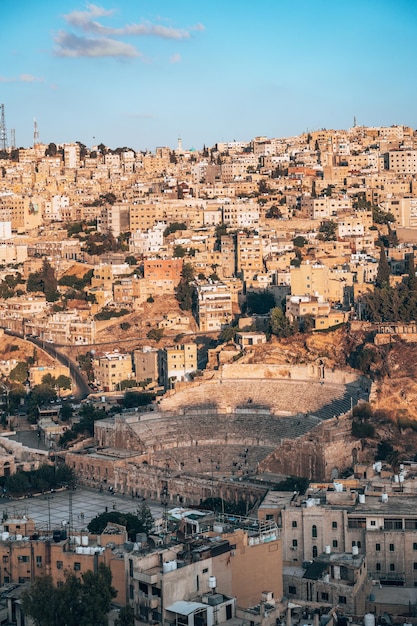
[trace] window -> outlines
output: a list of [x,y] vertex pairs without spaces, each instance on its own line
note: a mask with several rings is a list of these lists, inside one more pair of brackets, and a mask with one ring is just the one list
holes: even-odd
[[[292,523],[292,528],[297,528],[297,521],[293,520]],[[417,544],[415,544],[416,545],[417,547]]]
[[297,590],[296,586],[290,585],[289,586],[289,594],[295,595],[297,594]]
[[413,569],[416,570],[417,570],[417,562],[414,562],[413,565]]
[[395,547],[394,544],[390,543],[392,544],[389,544],[389,551],[393,552],[395,551]]
[[78,562],[74,562],[74,571],[80,571],[81,567],[81,564]]
[[381,564],[382,563],[378,562],[376,564],[376,571],[381,571]]
[[132,584],[130,584],[129,587],[129,597],[132,601],[134,598],[134,588]]
[[337,548],[338,546],[338,542],[337,540],[333,540],[332,544],[333,548]]
[[298,543],[297,539],[293,539],[292,542],[292,546],[293,548],[297,548],[298,547]]
[[318,526],[314,525],[312,527],[312,536],[313,538],[317,538],[317,527]]
[[42,566],[42,556],[36,556],[36,562],[37,566]]
[[339,604],[346,604],[346,597],[344,596],[339,596],[338,601]]
[[56,568],[59,569],[63,569],[63,561],[56,561]]
[[395,571],[395,565],[394,563],[390,563],[389,567],[390,571]]
[[318,554],[318,551],[317,546],[313,546],[312,553],[313,558],[316,558]]
[[3,563],[8,563],[9,561],[9,556],[7,555],[3,555],[2,560]]
[[371,526],[376,526],[376,522],[375,520],[371,520],[370,523]]
[[413,544],[413,550],[415,550],[416,552],[417,548],[417,542],[416,542],[414,543]]
[[375,550],[377,551],[381,551],[381,545],[380,543],[376,543],[375,546]]
[[202,571],[203,574],[208,573],[208,568],[204,568]]
[[322,601],[326,601],[326,603],[329,599],[329,594],[326,592],[321,592],[321,599]]
[[332,529],[337,529],[338,525],[337,526],[337,521],[333,521],[332,524]]

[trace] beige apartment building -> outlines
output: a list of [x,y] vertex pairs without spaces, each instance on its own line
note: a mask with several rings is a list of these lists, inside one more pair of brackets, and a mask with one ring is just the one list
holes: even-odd
[[192,379],[192,375],[198,370],[197,359],[197,345],[194,343],[185,343],[163,348],[159,352],[159,376],[160,384],[163,385],[165,390],[174,389],[176,382],[188,381]]
[[232,322],[233,316],[232,295],[229,287],[220,282],[210,283],[199,283],[197,280],[195,284],[196,299],[195,312],[196,318],[200,331],[220,331],[222,327]]
[[238,232],[236,240],[236,272],[241,275],[244,280],[252,279],[256,274],[264,272],[263,251],[263,246],[262,237],[258,234],[251,234],[244,232]]
[[120,383],[125,380],[130,380],[133,378],[132,359],[131,355],[117,352],[107,353],[101,355],[97,355],[93,362],[94,374],[96,383],[103,388],[104,391],[117,391],[120,387]]
[[343,303],[346,288],[353,285],[353,277],[351,273],[342,270],[331,268],[323,264],[308,263],[304,263],[297,267],[291,267],[291,294],[294,296],[306,296],[315,297],[319,296],[328,301],[333,302]]
[[158,350],[150,347],[145,347],[142,349],[134,350],[133,355],[133,362],[136,382],[141,383],[145,382],[148,384],[154,384],[158,382],[159,375],[158,364]]
[[388,169],[393,171],[399,174],[417,174],[417,150],[392,150],[388,152]]

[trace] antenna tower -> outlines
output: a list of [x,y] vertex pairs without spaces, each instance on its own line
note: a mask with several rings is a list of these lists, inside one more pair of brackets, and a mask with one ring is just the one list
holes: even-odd
[[6,151],[8,146],[7,143],[7,134],[5,120],[5,109],[4,104],[1,104],[0,107],[1,111],[0,116],[0,149]]
[[34,147],[38,142],[39,144],[39,134],[38,125],[35,117],[34,119]]
[[11,147],[13,150],[16,146],[15,131],[15,129],[11,129],[10,133],[11,137]]

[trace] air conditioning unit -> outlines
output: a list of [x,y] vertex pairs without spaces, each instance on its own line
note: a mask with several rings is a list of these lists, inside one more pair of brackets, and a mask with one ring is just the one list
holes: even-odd
[[42,567],[42,563],[37,563],[37,566],[38,568]]
[[291,550],[296,551],[297,550],[297,546],[291,546]]

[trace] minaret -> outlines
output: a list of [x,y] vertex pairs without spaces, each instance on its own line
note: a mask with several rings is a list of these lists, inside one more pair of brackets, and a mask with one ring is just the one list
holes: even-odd
[[177,151],[178,153],[182,152],[183,148],[182,147],[182,138],[180,137],[178,138]]
[[39,143],[39,134],[38,125],[35,117],[34,120],[34,146]]
[[4,151],[7,150],[8,145],[7,138],[7,134],[5,120],[4,104],[1,104],[0,123],[0,149]]

